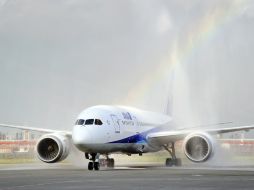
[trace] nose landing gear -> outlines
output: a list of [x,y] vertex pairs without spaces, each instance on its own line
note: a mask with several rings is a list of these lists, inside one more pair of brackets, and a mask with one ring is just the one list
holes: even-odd
[[87,159],[89,159],[90,160],[88,164],[88,170],[98,170],[100,169],[99,156],[101,156],[97,153],[93,153],[89,154],[90,153],[85,153],[86,160]]

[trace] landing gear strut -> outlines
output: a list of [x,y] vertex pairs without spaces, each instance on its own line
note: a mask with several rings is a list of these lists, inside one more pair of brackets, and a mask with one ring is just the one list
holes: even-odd
[[176,144],[172,143],[169,145],[165,145],[162,147],[166,148],[164,149],[168,151],[171,157],[172,158],[167,158],[166,161],[165,165],[168,167],[171,167],[175,165],[176,166],[181,166],[181,159],[177,158],[176,159],[175,149],[175,145]]
[[97,153],[90,153],[92,154],[85,153],[85,157],[90,160],[88,164],[88,170],[98,170],[100,169],[99,156],[101,156]]

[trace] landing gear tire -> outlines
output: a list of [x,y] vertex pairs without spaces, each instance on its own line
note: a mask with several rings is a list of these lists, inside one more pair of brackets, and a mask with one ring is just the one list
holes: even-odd
[[172,158],[167,158],[166,161],[165,165],[168,167],[172,167],[174,164],[174,162]]
[[177,158],[176,159],[168,158],[167,157],[165,165],[168,167],[177,166],[181,166],[182,164],[181,159]]
[[88,170],[93,170],[94,168],[94,163],[93,162],[89,162],[88,165]]
[[94,162],[94,170],[98,170],[96,171],[100,170],[100,163],[98,162]]

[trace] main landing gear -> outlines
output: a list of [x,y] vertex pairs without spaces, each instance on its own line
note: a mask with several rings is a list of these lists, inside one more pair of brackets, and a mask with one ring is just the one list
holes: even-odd
[[167,166],[165,167],[180,166],[181,166],[181,159],[177,158],[176,159],[175,149],[175,145],[174,143],[170,143],[170,145],[165,145],[162,147],[166,148],[164,149],[168,151],[171,157],[172,158],[167,158],[166,161],[165,165]]
[[88,170],[100,170],[100,166],[106,166],[108,168],[114,168],[115,163],[114,159],[108,157],[108,155],[106,155],[106,159],[99,159],[100,155],[99,153],[85,153],[85,155],[86,159],[90,160],[88,164]]
[[113,158],[109,158],[108,155],[106,155],[106,159],[104,159],[105,165],[106,166],[108,167],[106,168],[114,168],[115,166],[115,160]]

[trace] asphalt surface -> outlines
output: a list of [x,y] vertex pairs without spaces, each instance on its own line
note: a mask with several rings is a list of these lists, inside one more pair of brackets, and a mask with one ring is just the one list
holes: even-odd
[[157,189],[174,190],[193,189],[197,190],[201,189],[205,189],[209,190],[214,189],[233,190],[235,189],[254,190],[254,169],[242,168],[230,168],[224,169],[218,168],[214,169],[210,168],[201,168],[197,169],[193,168],[175,168],[153,167],[118,167],[113,170],[103,169],[99,171],[90,171],[69,166],[49,168],[33,168],[35,169],[21,167],[7,168],[9,167],[0,168],[0,190],[12,190],[57,189],[55,190],[76,189],[101,189],[120,190],[139,189],[153,190]]

